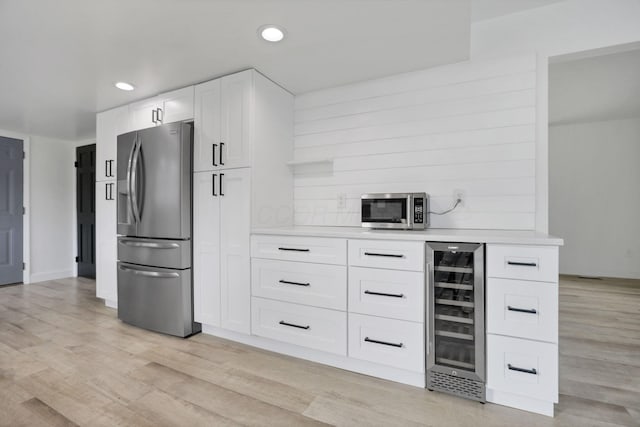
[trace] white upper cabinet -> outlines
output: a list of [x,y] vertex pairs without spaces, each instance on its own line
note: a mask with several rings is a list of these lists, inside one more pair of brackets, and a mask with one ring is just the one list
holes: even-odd
[[251,166],[253,87],[253,70],[248,70],[198,85],[195,90],[195,124],[196,131],[194,145],[194,171],[200,171],[244,167]]
[[117,135],[121,134],[126,132],[128,127],[128,106],[124,106],[97,114],[96,131],[96,181],[116,180],[116,166],[117,158],[116,154],[117,142]]
[[130,104],[129,107],[129,131],[139,130],[167,123],[179,121],[189,120],[194,118],[194,86],[188,87],[164,93],[160,95]]

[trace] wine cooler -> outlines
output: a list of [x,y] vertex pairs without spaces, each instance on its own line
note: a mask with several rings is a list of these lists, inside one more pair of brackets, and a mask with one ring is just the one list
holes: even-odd
[[452,394],[485,403],[485,341],[484,318],[484,248],[483,244],[453,243],[427,243],[427,264],[429,275],[427,369],[427,388]]

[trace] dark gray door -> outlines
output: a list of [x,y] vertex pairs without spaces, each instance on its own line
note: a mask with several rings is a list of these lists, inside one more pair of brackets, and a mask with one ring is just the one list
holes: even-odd
[[84,277],[95,278],[96,269],[95,262],[95,178],[96,144],[76,148],[76,193],[77,199],[76,203],[77,215],[77,240],[78,255],[76,260],[78,265],[78,276]]
[[23,282],[23,141],[10,138],[0,137],[0,285]]

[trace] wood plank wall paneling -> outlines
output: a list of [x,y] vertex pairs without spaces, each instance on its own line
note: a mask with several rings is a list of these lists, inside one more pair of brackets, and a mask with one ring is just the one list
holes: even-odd
[[[360,226],[360,194],[370,192],[428,192],[431,196],[431,210],[442,211],[452,206],[455,190],[465,192],[465,204],[449,215],[430,215],[433,228],[535,229],[536,59],[534,54],[490,60],[466,62],[298,95],[295,102],[295,143],[294,156],[296,160],[334,159],[333,167],[318,165],[296,166],[294,182],[295,220],[296,225]],[[346,200],[342,207],[338,200],[341,196]]]

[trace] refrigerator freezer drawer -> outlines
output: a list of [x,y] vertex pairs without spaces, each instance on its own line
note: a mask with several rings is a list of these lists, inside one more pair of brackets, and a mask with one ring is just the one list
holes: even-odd
[[165,268],[184,269],[191,267],[191,240],[170,240],[158,239],[138,238],[118,236],[118,260],[127,263],[151,266],[161,266]]
[[118,318],[127,323],[150,330],[176,336],[184,337],[200,331],[200,325],[193,322],[192,307],[191,269],[177,270],[161,268],[147,267],[118,262]]

